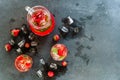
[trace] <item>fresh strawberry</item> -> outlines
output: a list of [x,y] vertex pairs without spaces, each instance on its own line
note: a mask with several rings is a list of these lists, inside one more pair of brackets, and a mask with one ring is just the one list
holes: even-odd
[[54,72],[53,71],[49,71],[48,74],[49,77],[54,77]]
[[66,67],[67,66],[67,62],[65,61],[63,61],[62,64],[63,67]]
[[30,44],[29,43],[25,43],[24,47],[25,45],[25,48],[30,48]]
[[64,52],[62,51],[64,50],[58,49],[58,55],[61,56],[65,56]]
[[19,34],[20,30],[18,29],[15,29],[11,30],[11,32],[12,36],[17,37]]
[[60,40],[60,36],[57,34],[53,36],[53,40],[56,41]]
[[8,42],[5,46],[6,51],[9,52],[11,51],[12,47]]

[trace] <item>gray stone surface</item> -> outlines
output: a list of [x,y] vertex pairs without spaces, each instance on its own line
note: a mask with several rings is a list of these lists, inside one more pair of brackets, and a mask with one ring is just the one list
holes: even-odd
[[[41,79],[36,76],[35,72],[39,67],[39,60],[40,56],[43,56],[46,60],[47,61],[50,55],[49,56],[49,51],[52,45],[52,36],[57,33],[58,33],[57,27],[61,25],[62,25],[61,20],[61,18],[65,17],[69,15],[76,19],[80,21],[81,20],[85,22],[85,28],[83,32],[76,38],[64,39],[62,39],[60,43],[62,43],[66,44],[69,50],[69,54],[67,58],[69,62],[68,68],[67,72],[63,75],[59,76],[56,77],[56,80],[120,80],[120,48],[119,44],[120,42],[120,33],[119,35],[120,29],[120,0],[0,0],[0,47],[0,80],[39,80]],[[26,18],[26,16],[27,12],[23,9],[26,5],[30,6],[41,5],[46,6],[51,12],[55,14],[56,23],[56,27],[53,33],[46,37],[40,39],[39,54],[33,57],[34,63],[32,68],[29,72],[23,73],[18,72],[15,68],[14,65],[14,61],[17,56],[15,52],[13,51],[9,53],[7,53],[4,49],[4,44],[10,39],[9,32],[10,29],[17,27],[24,23],[27,23]]]

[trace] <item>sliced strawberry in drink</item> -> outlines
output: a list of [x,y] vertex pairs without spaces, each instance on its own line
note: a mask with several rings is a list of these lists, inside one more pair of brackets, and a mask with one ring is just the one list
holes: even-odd
[[36,11],[38,12],[34,13],[33,17],[34,21],[39,25],[37,26],[41,26],[42,23],[41,22],[43,19],[44,21],[46,17],[42,10],[40,11]]
[[23,60],[23,56],[19,56],[18,58],[19,62],[21,60]]
[[26,67],[29,68],[31,67],[31,63],[26,63]]
[[40,22],[40,19],[38,19],[40,18],[33,20],[38,23],[37,24],[41,23]]
[[61,56],[65,56],[64,51],[60,49],[58,51],[58,55]]
[[24,63],[26,62],[22,59],[23,60],[19,60],[19,64],[22,65],[26,64]]

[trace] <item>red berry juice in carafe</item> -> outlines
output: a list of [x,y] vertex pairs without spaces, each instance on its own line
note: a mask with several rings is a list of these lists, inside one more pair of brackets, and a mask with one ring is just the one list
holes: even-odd
[[42,6],[35,6],[31,8],[33,11],[31,15],[28,11],[27,18],[27,20],[30,26],[31,31],[35,34],[41,36],[45,36],[49,34],[54,30],[55,22],[54,16],[44,7]]

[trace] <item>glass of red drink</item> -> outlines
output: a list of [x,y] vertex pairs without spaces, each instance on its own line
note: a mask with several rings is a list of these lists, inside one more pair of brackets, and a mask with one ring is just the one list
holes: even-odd
[[65,59],[67,57],[68,51],[67,47],[63,44],[56,44],[51,48],[51,52],[50,53],[52,58],[56,61],[61,61]]
[[33,62],[31,57],[27,55],[23,54],[21,55],[19,55],[15,60],[15,66],[18,71],[23,72],[29,71],[31,69]]
[[41,36],[45,36],[49,34],[54,30],[55,22],[54,16],[43,6],[39,5],[37,6],[35,6],[31,8],[30,7],[26,7],[28,8],[27,20],[30,26],[31,31],[35,34]]

